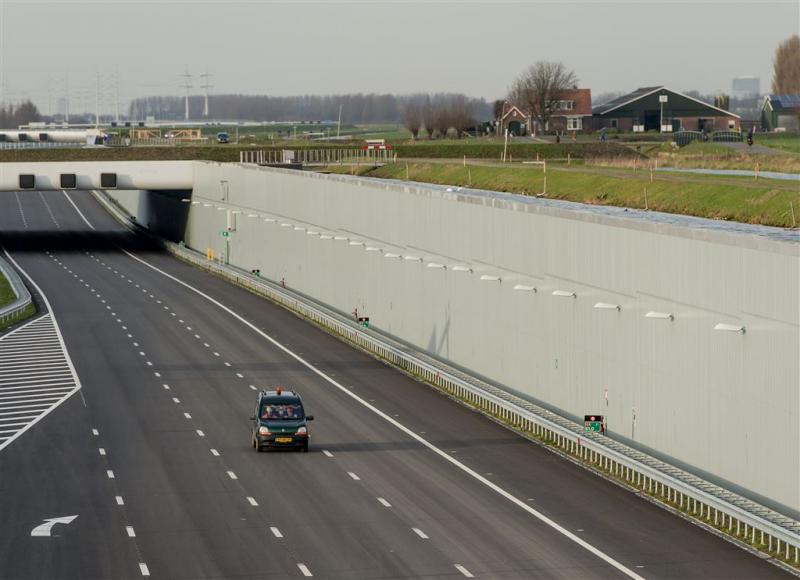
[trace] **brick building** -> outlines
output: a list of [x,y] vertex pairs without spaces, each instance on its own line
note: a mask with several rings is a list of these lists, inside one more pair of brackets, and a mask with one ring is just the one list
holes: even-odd
[[740,130],[740,116],[663,86],[641,88],[607,103],[593,107],[593,125],[595,129],[606,128],[637,132],[652,131],[669,132],[682,130],[703,131]]

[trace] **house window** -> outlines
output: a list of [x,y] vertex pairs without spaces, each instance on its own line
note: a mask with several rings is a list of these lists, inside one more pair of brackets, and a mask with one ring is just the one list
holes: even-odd
[[610,126],[615,129],[618,128],[618,120],[616,119],[611,119],[610,122]]
[[567,130],[582,130],[582,117],[567,117]]
[[564,111],[574,110],[575,102],[574,100],[560,100],[558,102],[557,109]]

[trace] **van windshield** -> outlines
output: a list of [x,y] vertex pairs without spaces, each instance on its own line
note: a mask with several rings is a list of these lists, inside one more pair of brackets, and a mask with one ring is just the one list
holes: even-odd
[[296,420],[303,419],[304,415],[302,406],[298,404],[263,404],[259,415],[262,420]]

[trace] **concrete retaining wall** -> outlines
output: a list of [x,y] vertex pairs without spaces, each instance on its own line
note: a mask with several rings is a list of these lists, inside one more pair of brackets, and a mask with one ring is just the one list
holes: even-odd
[[[800,339],[800,243],[775,229],[744,227],[735,232],[716,222],[605,210],[503,195],[479,195],[442,188],[233,165],[195,163],[195,189],[185,237],[186,244],[201,251],[228,252],[231,263],[274,279],[344,312],[358,311],[383,331],[578,420],[590,412],[606,415],[609,434],[795,517],[800,516]],[[745,333],[713,329],[719,323],[747,329]],[[649,312],[673,315],[674,319],[646,317]],[[621,308],[596,308],[598,301]],[[228,239],[220,233],[233,227]]]

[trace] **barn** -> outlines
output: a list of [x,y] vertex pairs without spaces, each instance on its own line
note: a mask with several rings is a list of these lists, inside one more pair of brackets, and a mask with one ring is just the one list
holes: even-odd
[[647,131],[670,132],[682,130],[701,131],[740,130],[740,116],[730,112],[663,86],[644,87],[606,103],[593,107],[592,112],[594,129],[616,129],[623,131],[643,132]]

